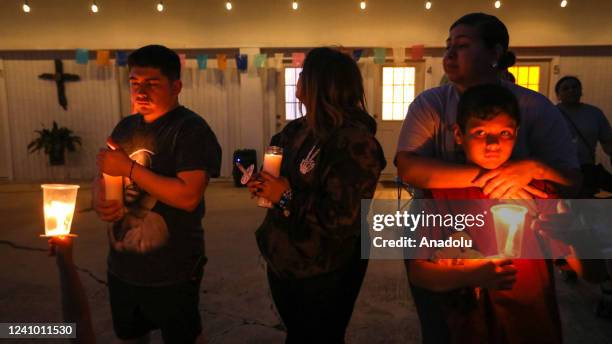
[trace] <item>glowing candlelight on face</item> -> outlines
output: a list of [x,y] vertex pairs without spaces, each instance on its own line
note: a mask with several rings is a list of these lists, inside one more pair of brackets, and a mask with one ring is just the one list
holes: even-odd
[[69,235],[75,207],[78,185],[45,184],[41,186],[43,190],[43,206],[45,222],[45,236],[58,236]]
[[500,255],[508,257],[519,257],[521,253],[522,243],[522,238],[525,216],[527,212],[527,208],[518,205],[506,204],[502,204],[491,207],[494,218],[495,232],[497,241],[498,251]]
[[[280,176],[280,172],[283,155],[282,148],[274,146],[269,146],[266,150],[264,157],[263,167],[263,171],[267,172],[273,176],[278,178]],[[258,198],[258,206],[263,207],[272,208],[272,203],[268,200],[262,197]]]

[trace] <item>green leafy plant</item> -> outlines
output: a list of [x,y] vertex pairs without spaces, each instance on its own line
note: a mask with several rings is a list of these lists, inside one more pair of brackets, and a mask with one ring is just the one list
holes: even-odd
[[41,150],[49,156],[49,161],[51,165],[65,165],[65,151],[75,152],[77,143],[80,147],[82,145],[80,136],[73,135],[73,131],[65,127],[59,127],[57,123],[53,120],[53,127],[50,129],[45,128],[33,131],[38,134],[38,137],[28,144],[27,148],[30,154],[31,153]]

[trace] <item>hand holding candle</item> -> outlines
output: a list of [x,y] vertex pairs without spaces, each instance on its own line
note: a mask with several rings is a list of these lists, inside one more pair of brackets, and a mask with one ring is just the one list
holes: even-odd
[[132,165],[132,161],[128,155],[119,146],[115,144],[114,145],[110,139],[107,143],[110,148],[100,150],[97,156],[97,165],[100,172],[113,176],[121,176],[128,177]]

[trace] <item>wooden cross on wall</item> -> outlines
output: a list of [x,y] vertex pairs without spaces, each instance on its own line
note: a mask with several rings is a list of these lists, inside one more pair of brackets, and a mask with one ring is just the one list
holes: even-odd
[[58,99],[59,104],[67,111],[67,99],[65,93],[65,82],[70,81],[79,81],[80,79],[79,75],[63,73],[63,62],[59,59],[55,59],[55,74],[46,73],[39,75],[39,79],[55,81],[56,82]]

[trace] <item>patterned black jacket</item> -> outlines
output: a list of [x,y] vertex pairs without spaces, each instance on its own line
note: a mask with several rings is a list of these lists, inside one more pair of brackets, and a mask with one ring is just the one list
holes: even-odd
[[[366,112],[358,112],[350,115],[343,125],[330,134],[326,140],[317,139],[308,128],[305,117],[292,121],[279,133],[272,138],[271,145],[282,146],[284,155],[280,174],[289,180],[293,193],[293,198],[289,205],[289,216],[285,216],[281,209],[270,209],[256,234],[258,245],[271,270],[279,276],[285,278],[306,278],[334,271],[346,265],[359,247],[360,241],[360,215],[361,199],[372,198],[381,172],[386,164],[382,148],[375,137],[376,123]],[[320,148],[315,160],[315,167],[305,175],[300,169],[301,161]]]

